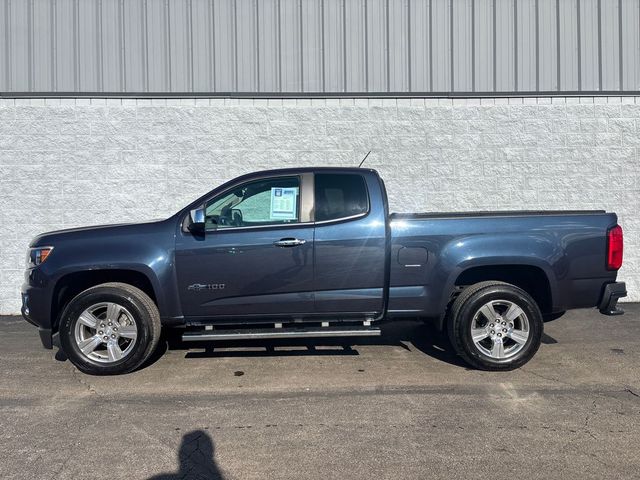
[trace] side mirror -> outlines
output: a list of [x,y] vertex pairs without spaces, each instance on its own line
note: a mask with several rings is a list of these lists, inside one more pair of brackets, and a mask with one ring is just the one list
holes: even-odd
[[202,234],[205,230],[205,210],[202,208],[198,208],[190,211],[190,223],[188,227],[190,231],[194,233],[198,233]]

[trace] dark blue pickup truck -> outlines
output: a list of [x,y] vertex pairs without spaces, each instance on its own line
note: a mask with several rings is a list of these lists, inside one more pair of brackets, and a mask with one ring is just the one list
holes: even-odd
[[374,169],[306,168],[259,172],[237,178],[208,193],[166,220],[137,224],[80,228],[43,234],[32,240],[22,293],[23,317],[38,327],[44,347],[50,348],[57,333],[62,350],[81,371],[94,374],[128,373],[143,364],[157,346],[162,327],[181,327],[184,341],[380,335],[379,322],[405,318],[429,320],[446,330],[457,353],[475,368],[503,371],[524,365],[539,349],[544,319],[556,317],[568,309],[597,307],[604,315],[622,314],[615,304],[626,295],[625,284],[615,280],[622,263],[623,236],[615,214],[602,211],[493,212],[414,214],[389,214],[384,183]]

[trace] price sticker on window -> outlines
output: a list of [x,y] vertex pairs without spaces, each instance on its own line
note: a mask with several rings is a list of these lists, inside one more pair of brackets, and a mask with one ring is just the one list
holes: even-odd
[[271,187],[270,219],[275,220],[297,220],[297,205],[298,187],[289,187],[285,188],[275,187]]

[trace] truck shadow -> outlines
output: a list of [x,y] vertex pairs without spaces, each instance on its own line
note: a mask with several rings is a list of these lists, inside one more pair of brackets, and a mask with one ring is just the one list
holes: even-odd
[[[209,342],[182,342],[180,330],[164,330],[157,349],[152,355],[138,370],[152,365],[168,351],[185,351],[185,358],[282,357],[307,356],[359,356],[358,346],[372,345],[400,347],[408,351],[416,350],[436,360],[469,370],[468,366],[454,351],[445,333],[440,331],[432,325],[414,321],[400,321],[382,325],[382,335],[378,337],[359,337],[340,338],[268,340]],[[543,332],[541,342],[548,345],[559,343],[556,339]],[[68,361],[66,356],[60,348],[55,355],[55,359],[62,362]]]
[[358,347],[374,345],[399,347],[409,351],[418,351],[439,361],[464,368],[469,368],[454,352],[445,333],[439,331],[431,325],[412,321],[401,321],[382,325],[382,335],[378,337],[361,337],[268,340],[203,342],[182,342],[180,330],[169,331],[165,333],[158,349],[143,368],[154,363],[168,350],[185,352],[185,358],[273,357],[302,356],[346,356],[359,355]]

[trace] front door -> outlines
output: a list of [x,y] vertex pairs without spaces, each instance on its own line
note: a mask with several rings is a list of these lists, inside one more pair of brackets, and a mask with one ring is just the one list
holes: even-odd
[[312,313],[314,309],[313,280],[313,267],[314,229],[301,212],[301,179],[297,175],[254,180],[231,188],[207,202],[205,206],[207,229],[202,237],[183,231],[177,243],[176,252],[177,273],[183,312],[186,317],[226,317],[251,316],[262,317],[266,315],[283,314],[297,317]]

